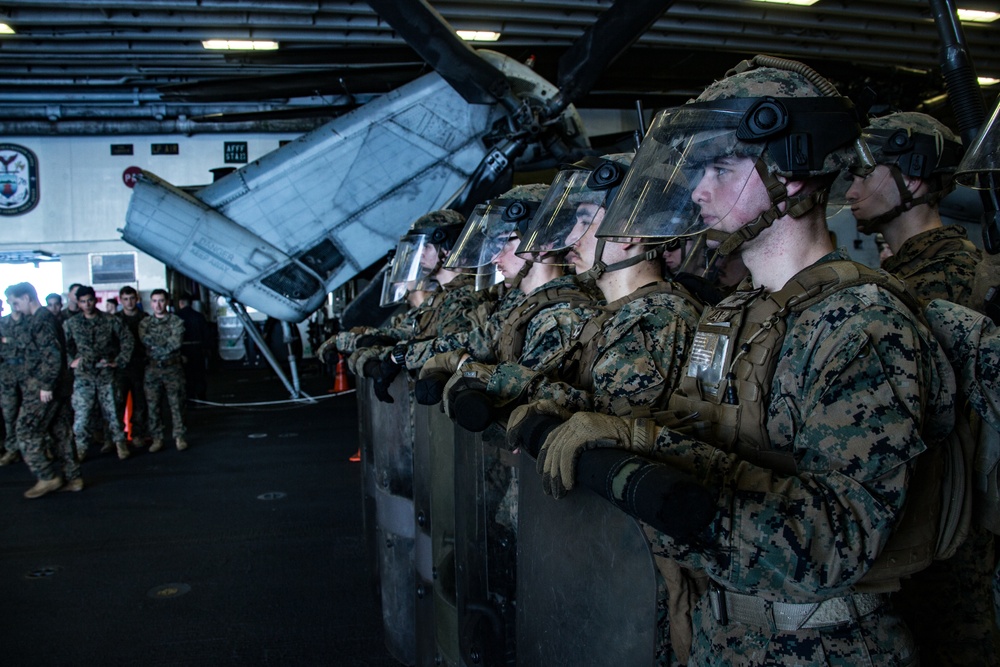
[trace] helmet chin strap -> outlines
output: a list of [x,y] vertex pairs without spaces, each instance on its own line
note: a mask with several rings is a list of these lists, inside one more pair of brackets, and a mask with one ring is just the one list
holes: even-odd
[[897,165],[887,165],[895,183],[900,196],[900,204],[881,214],[865,219],[857,219],[859,230],[865,234],[873,234],[883,225],[888,223],[895,219],[905,212],[921,204],[935,205],[939,202],[952,190],[954,186],[943,188],[918,197],[913,197],[905,182],[901,171]]
[[607,239],[598,238],[595,248],[595,258],[592,267],[586,271],[577,275],[578,280],[589,284],[594,283],[606,273],[621,270],[638,264],[642,262],[654,260],[663,255],[663,243],[652,246],[644,253],[607,265],[602,258]]
[[518,288],[523,279],[527,276],[533,264],[533,260],[525,260],[525,263],[512,280],[509,286],[509,289],[514,289]]
[[[788,195],[787,188],[775,175],[769,172],[765,163],[759,157],[755,162],[755,168],[767,190],[771,207],[739,229],[727,235],[718,249],[719,255],[728,256],[744,243],[755,238],[772,224],[774,220],[786,215],[793,217],[800,217],[817,206],[825,204],[829,195],[827,191],[809,193],[792,197]],[[785,211],[779,210],[779,205],[788,202]]]

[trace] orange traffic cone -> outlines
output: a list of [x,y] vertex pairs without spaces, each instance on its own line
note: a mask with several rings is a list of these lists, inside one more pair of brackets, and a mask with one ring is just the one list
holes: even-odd
[[123,419],[124,423],[124,431],[127,437],[127,440],[132,441],[132,421],[133,401],[132,392],[128,391],[126,400]]
[[360,462],[361,458],[360,451],[360,447],[355,454],[350,457],[349,456],[349,461],[352,462]]
[[338,360],[335,371],[335,378],[333,392],[336,393],[346,392],[350,389],[350,385],[348,376],[346,359],[342,353],[338,353]]

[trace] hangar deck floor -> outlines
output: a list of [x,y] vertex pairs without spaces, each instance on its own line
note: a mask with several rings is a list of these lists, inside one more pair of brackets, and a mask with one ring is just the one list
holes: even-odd
[[[384,645],[362,534],[359,464],[348,461],[357,448],[355,394],[328,397],[331,378],[305,368],[301,387],[319,403],[307,406],[206,407],[187,411],[189,450],[180,453],[171,446],[154,455],[141,448],[123,462],[110,453],[91,457],[82,465],[86,487],[82,493],[53,493],[34,501],[21,497],[34,481],[23,463],[0,469],[0,655],[5,666],[105,665],[152,666],[287,665],[396,666]],[[208,399],[222,404],[287,399],[288,392],[269,369],[230,368],[212,371]]]

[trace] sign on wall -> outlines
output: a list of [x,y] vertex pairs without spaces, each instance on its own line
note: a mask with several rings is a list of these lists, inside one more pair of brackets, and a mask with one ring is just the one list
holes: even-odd
[[248,142],[241,141],[235,142],[224,142],[224,163],[244,163],[248,162]]
[[120,285],[136,283],[136,252],[127,253],[116,253],[90,254],[91,284],[111,284]]
[[20,145],[3,143],[0,147],[0,215],[20,215],[33,209],[39,202],[39,190],[37,158],[32,151]]

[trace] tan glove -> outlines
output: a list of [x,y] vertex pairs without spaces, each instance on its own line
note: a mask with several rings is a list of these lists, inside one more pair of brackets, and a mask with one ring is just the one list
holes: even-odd
[[348,365],[352,373],[358,377],[370,377],[364,372],[365,365],[368,361],[375,360],[380,360],[388,356],[392,349],[391,347],[366,347],[359,349],[352,353],[348,360]]
[[444,373],[450,376],[455,373],[461,360],[469,354],[464,350],[454,350],[447,352],[438,354],[430,358],[422,367],[418,377],[422,379],[434,374]]
[[522,449],[535,456],[544,441],[544,436],[556,425],[566,421],[572,416],[570,412],[552,400],[543,400],[516,407],[512,412],[508,420],[506,435],[508,448],[512,451]]
[[445,413],[455,418],[451,411],[452,402],[463,392],[470,391],[477,391],[486,394],[486,387],[496,366],[469,361],[462,365],[461,371],[454,372],[446,384],[443,391],[444,407]]
[[650,452],[658,428],[653,420],[647,419],[629,420],[616,416],[597,413],[581,412],[575,414],[566,422],[552,431],[539,452],[536,469],[542,476],[543,490],[557,499],[562,497],[575,486],[577,465],[580,455],[585,451],[597,448],[616,448],[639,453]]
[[[333,355],[337,355],[340,349],[341,349],[338,344],[338,340],[340,333],[324,341],[317,349],[315,355],[321,362],[326,363],[332,362]],[[330,360],[327,359],[327,355],[330,355]]]

